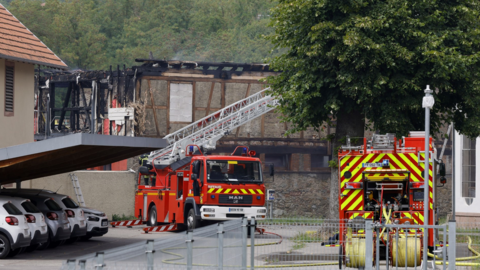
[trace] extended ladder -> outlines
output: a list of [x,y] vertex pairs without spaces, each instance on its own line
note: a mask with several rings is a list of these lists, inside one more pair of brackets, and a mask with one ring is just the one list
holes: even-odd
[[277,101],[271,96],[265,94],[269,87],[259,92],[230,105],[195,122],[179,130],[164,137],[167,140],[168,146],[160,150],[152,152],[149,157],[149,162],[158,165],[169,165],[178,160],[183,159],[186,155],[185,151],[188,145],[194,144],[207,150],[211,150],[215,149],[216,143],[220,138],[228,134],[234,129],[274,109],[277,105]]
[[77,198],[78,203],[82,206],[84,207],[86,206],[84,200],[84,199],[79,183],[78,177],[73,173],[69,174],[69,175],[71,179],[75,194]]

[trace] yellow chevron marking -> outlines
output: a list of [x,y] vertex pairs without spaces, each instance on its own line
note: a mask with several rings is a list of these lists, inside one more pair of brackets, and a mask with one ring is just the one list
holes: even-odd
[[342,203],[341,208],[343,211],[344,209],[354,198],[361,190],[353,190],[353,191],[347,199]]
[[[362,163],[367,162],[372,158],[374,154],[370,154],[366,156],[362,156],[362,159],[359,164],[358,167],[354,168],[350,168],[350,169],[352,176],[356,175],[358,171],[362,168]],[[353,182],[358,182],[362,180],[362,175],[360,174],[356,179],[346,179],[342,181],[341,186],[343,188],[346,182],[350,182],[353,180]],[[351,164],[354,164],[358,162],[360,158],[360,155],[359,157],[355,157]],[[349,170],[349,168],[343,168],[345,169],[341,172],[342,176],[344,172]],[[344,190],[344,194],[346,194],[345,192]]]
[[259,189],[255,190],[260,194],[264,195],[263,194],[265,193],[261,192],[263,191]]
[[212,193],[215,189],[216,188],[213,188],[209,189],[207,193]]
[[[346,156],[340,160],[342,161],[340,162],[341,166],[345,166],[344,165],[351,156]],[[355,156],[351,162],[350,161],[350,165],[351,163],[352,165],[356,163],[361,156]]]
[[430,199],[433,199],[433,194],[434,193],[430,192],[429,191]]
[[250,189],[249,190],[251,194],[256,194],[255,191],[256,190]]
[[232,189],[229,189],[225,190],[225,193],[229,193],[231,190]]
[[219,188],[216,192],[216,193],[220,193],[223,189],[224,188]]
[[245,189],[241,189],[242,193],[244,194],[248,194],[248,193]]
[[433,205],[434,204],[430,203],[430,209],[433,209]]
[[364,195],[360,196],[361,197],[357,199],[357,201],[350,206],[349,209],[346,210],[355,210],[359,203],[361,203],[363,200],[363,196]]
[[135,195],[143,195],[143,193],[138,193]]
[[236,189],[231,193],[234,194],[239,194],[240,192]]

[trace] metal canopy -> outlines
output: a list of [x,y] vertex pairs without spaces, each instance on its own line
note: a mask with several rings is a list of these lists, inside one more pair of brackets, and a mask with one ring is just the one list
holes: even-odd
[[6,184],[74,171],[108,164],[165,147],[167,144],[164,139],[137,137],[112,136],[82,133],[78,133],[70,135],[54,138],[38,142],[34,142],[0,149],[0,184]]

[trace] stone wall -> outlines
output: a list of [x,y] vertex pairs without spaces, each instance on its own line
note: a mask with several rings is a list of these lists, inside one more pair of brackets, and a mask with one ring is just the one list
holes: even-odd
[[275,189],[275,200],[273,206],[273,211],[274,217],[304,217],[327,218],[329,205],[330,187],[330,174],[320,173],[279,173],[274,176],[274,181],[269,175],[264,175],[267,189]]

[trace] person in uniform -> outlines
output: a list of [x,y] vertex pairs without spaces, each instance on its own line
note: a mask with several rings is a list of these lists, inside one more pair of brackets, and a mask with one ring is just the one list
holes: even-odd
[[[148,156],[148,154],[144,154],[139,157],[139,162],[140,166],[147,166]],[[148,185],[149,176],[147,175],[143,175],[144,180],[144,184],[147,185]]]

